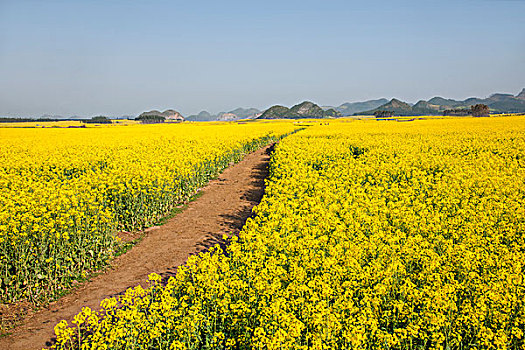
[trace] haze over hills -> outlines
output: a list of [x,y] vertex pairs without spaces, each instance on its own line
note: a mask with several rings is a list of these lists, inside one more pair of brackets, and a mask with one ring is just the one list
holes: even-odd
[[196,115],[191,115],[187,117],[186,118],[187,121],[211,121],[216,120],[217,116],[218,115],[213,115],[211,114],[207,111],[202,111]]
[[337,107],[327,106],[321,107],[314,103],[305,101],[290,108],[282,105],[274,105],[263,111],[256,108],[237,108],[227,112],[221,112],[217,114],[212,114],[206,111],[202,111],[195,115],[191,115],[184,119],[191,121],[232,121],[242,119],[288,119],[311,118],[323,118],[359,115],[373,115],[377,112],[388,111],[396,115],[442,115],[446,110],[455,109],[467,109],[476,104],[486,104],[492,113],[525,113],[525,88],[515,96],[511,94],[497,93],[491,95],[487,98],[481,98],[473,97],[462,100],[449,99],[438,96],[432,98],[427,101],[421,100],[414,104],[408,103],[395,98],[389,100],[385,98],[370,100],[344,103]]
[[395,98],[388,102],[375,108],[365,111],[355,112],[354,115],[371,115],[383,111],[389,111],[396,115],[442,115],[446,110],[455,109],[467,109],[476,104],[483,104],[487,105],[492,113],[525,113],[525,87],[520,93],[515,96],[511,94],[496,93],[484,99],[475,97],[468,98],[462,101],[451,99],[446,99],[442,97],[436,97],[432,98],[427,101],[421,100],[412,106]]
[[[427,100],[421,100],[414,104],[408,103],[395,98],[388,100],[384,98],[379,99],[344,103],[337,107],[327,106],[321,107],[314,103],[306,101],[292,107],[291,108],[279,105],[273,106],[263,111],[256,108],[237,108],[227,112],[211,114],[207,110],[184,118],[177,110],[169,109],[163,112],[156,110],[141,113],[139,116],[146,115],[156,115],[171,119],[194,121],[233,121],[241,119],[274,119],[321,118],[360,115],[373,115],[378,112],[386,111],[391,112],[395,115],[441,115],[448,110],[460,110],[467,109],[476,104],[484,104],[488,106],[491,113],[525,113],[525,87],[516,95],[505,93],[495,93],[486,98],[471,97],[464,100],[456,100],[437,96]],[[22,117],[22,119],[43,120],[80,120],[91,118],[79,116],[66,117],[59,115],[44,114],[40,117]],[[117,117],[110,117],[114,119],[134,119],[133,116],[126,115]],[[0,116],[3,121],[17,119],[17,117]]]
[[352,103],[348,102],[341,105],[337,107],[324,106],[323,109],[328,109],[332,108],[339,112],[344,116],[350,116],[357,112],[374,109],[388,102],[387,98],[380,98],[382,99],[371,100],[360,102],[354,102]]
[[195,115],[191,115],[186,118],[186,120],[191,121],[212,121],[217,120],[226,121],[242,119],[255,119],[262,112],[256,108],[237,108],[233,110],[228,112],[221,112],[215,115],[213,115],[206,111],[202,111]]
[[385,98],[361,102],[345,103],[337,107],[324,106],[323,109],[311,102],[304,102],[291,108],[279,105],[272,106],[263,113],[258,119],[287,119],[310,118],[321,118],[347,116],[354,115],[373,115],[376,113],[388,111],[394,115],[406,116],[419,115],[442,115],[447,111],[452,109],[467,110],[472,106],[478,104],[483,104],[487,105],[492,113],[525,113],[525,87],[520,93],[515,96],[511,94],[496,93],[485,99],[476,97],[468,98],[462,101],[440,97],[433,97],[427,101],[421,100],[414,104],[407,103],[398,99],[394,98],[389,101]]

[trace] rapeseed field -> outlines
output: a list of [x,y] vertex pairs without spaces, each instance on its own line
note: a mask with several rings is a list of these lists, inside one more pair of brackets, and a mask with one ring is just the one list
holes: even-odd
[[525,246],[525,119],[521,117],[465,118],[418,121],[406,123],[368,121],[317,123],[281,141],[273,155],[265,196],[239,236],[232,238],[226,252],[218,247],[211,252],[192,257],[166,285],[160,284],[160,275],[150,274],[150,288],[135,287],[121,297],[104,300],[98,313],[85,307],[70,327],[64,320],[55,327],[58,340],[57,349],[342,349],[523,349],[525,324],[525,285],[524,278]]
[[240,161],[243,155],[296,129],[291,123],[275,123],[221,124],[217,123],[113,126],[76,129],[46,128],[0,128],[0,302],[5,303],[27,300],[37,305],[55,298],[69,288],[73,283],[105,265],[122,247],[114,232],[121,230],[134,231],[153,225],[176,205],[190,197],[211,178],[215,176],[232,162]]

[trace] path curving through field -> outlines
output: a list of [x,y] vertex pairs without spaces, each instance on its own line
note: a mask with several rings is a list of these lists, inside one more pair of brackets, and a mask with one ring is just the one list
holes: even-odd
[[148,274],[155,272],[167,278],[175,273],[178,266],[183,265],[190,255],[203,251],[216,244],[222,244],[222,234],[237,234],[251,214],[254,206],[260,202],[264,192],[264,180],[268,174],[268,165],[272,146],[267,146],[246,156],[242,161],[225,170],[216,180],[212,180],[203,190],[202,196],[189,204],[187,208],[162,226],[150,231],[144,239],[129,251],[114,260],[111,268],[104,273],[93,278],[76,289],[70,294],[53,303],[47,308],[26,317],[24,323],[12,331],[11,335],[0,339],[0,349],[24,350],[39,349],[53,345],[54,327],[60,320],[65,319],[71,324],[73,317],[85,306],[98,310],[102,299],[121,294],[128,288],[141,284],[146,287]]

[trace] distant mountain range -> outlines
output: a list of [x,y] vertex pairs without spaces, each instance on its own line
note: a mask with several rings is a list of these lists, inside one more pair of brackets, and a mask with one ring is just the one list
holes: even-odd
[[278,105],[273,106],[268,109],[263,113],[256,119],[290,119],[313,118],[318,118],[341,117],[342,115],[337,111],[332,108],[325,110],[316,104],[308,101],[305,101],[301,103],[296,105],[291,108],[286,107]]
[[228,112],[221,112],[217,114],[213,115],[206,111],[202,111],[195,115],[191,115],[186,118],[186,120],[191,121],[217,121],[215,120],[224,121],[230,121],[242,119],[254,119],[261,115],[261,111],[255,108],[238,108]]
[[416,104],[412,105],[394,98],[386,103],[377,107],[367,110],[354,112],[354,115],[373,115],[377,112],[384,111],[389,111],[396,115],[442,115],[446,110],[457,109],[455,110],[467,109],[476,104],[483,104],[487,105],[492,113],[525,113],[525,88],[517,95],[506,94],[498,93],[494,94],[489,97],[484,99],[473,97],[461,101],[439,97],[432,98],[427,101],[423,100],[418,101]]
[[474,97],[463,100],[446,99],[442,97],[433,97],[427,101],[421,100],[414,104],[408,103],[395,98],[388,100],[384,98],[359,102],[345,103],[337,107],[327,106],[320,107],[312,102],[304,102],[290,108],[280,105],[276,105],[269,108],[260,115],[257,119],[287,119],[310,118],[321,118],[360,115],[373,115],[377,112],[385,111],[390,112],[394,115],[406,116],[419,115],[442,115],[449,110],[469,110],[471,106],[478,104],[483,104],[487,105],[492,113],[525,113],[525,87],[520,93],[515,96],[511,94],[496,93],[487,98],[478,98]]
[[[447,110],[464,111],[477,104],[483,104],[488,106],[491,113],[525,113],[525,87],[519,94],[515,95],[503,93],[495,93],[486,98],[471,97],[464,100],[447,99],[442,97],[434,97],[428,100],[421,100],[414,104],[408,103],[395,98],[388,100],[384,98],[364,101],[344,103],[337,107],[327,106],[321,107],[312,102],[306,101],[290,108],[279,105],[272,106],[264,111],[254,108],[237,108],[227,112],[221,112],[217,114],[212,114],[206,111],[183,118],[181,114],[173,109],[169,109],[163,112],[156,110],[141,113],[139,116],[146,115],[153,115],[162,116],[168,119],[195,121],[233,121],[241,119],[275,119],[324,118],[359,115],[373,115],[378,112],[390,112],[394,115],[406,116],[419,115],[443,115]],[[45,114],[38,118],[29,118],[33,120],[81,120],[87,118],[79,116],[66,117],[58,115]],[[16,117],[1,117],[2,120],[21,119]],[[122,116],[115,119],[133,119],[133,116]]]
[[151,116],[158,117],[162,117],[168,120],[184,121],[184,119],[182,115],[178,112],[172,109],[168,109],[163,112],[157,111],[159,110],[154,110],[141,113],[138,118],[143,117]]
[[386,98],[382,98],[375,100],[370,100],[362,102],[345,103],[337,107],[324,106],[323,109],[328,109],[332,108],[339,112],[344,116],[351,116],[355,113],[368,110],[374,109],[389,102]]

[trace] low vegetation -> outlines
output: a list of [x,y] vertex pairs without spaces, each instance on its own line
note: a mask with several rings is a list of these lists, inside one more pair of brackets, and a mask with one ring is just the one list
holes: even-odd
[[82,122],[89,124],[112,124],[112,123],[111,119],[105,116],[96,116]]
[[149,124],[164,123],[164,121],[167,119],[163,116],[159,115],[142,115],[136,118],[135,119],[135,120],[145,124]]

